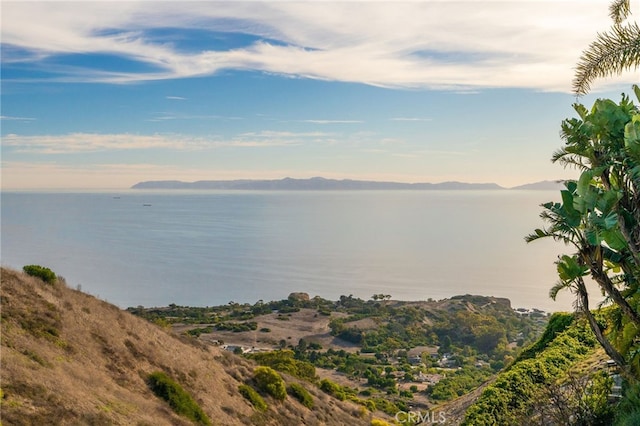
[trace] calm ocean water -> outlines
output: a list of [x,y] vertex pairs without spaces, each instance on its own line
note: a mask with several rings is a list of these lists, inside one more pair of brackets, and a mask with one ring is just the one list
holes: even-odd
[[334,300],[349,294],[366,299],[377,293],[391,294],[394,299],[409,300],[439,299],[466,293],[508,297],[514,307],[536,307],[550,311],[571,309],[570,294],[553,303],[546,294],[556,279],[554,260],[565,247],[547,240],[526,245],[522,237],[541,225],[539,203],[558,199],[557,191],[387,191],[297,192],[150,192],[124,191],[91,193],[40,193],[2,192],[1,265],[16,268],[32,263],[47,266],[66,278],[67,283],[124,308],[130,306],[164,306],[171,303],[200,306],[282,299],[295,290]]

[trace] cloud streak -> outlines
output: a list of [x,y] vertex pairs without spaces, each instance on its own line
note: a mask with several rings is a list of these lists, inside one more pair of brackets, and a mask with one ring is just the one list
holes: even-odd
[[394,118],[391,118],[391,121],[396,121],[415,122],[423,122],[432,121],[432,118],[428,118],[410,117],[398,117]]
[[308,119],[306,120],[301,120],[299,121],[304,123],[319,124],[359,124],[364,122],[360,120],[332,120],[312,119]]
[[0,120],[17,121],[33,121],[37,120],[35,118],[27,117],[22,117],[6,116],[2,115],[1,117],[0,115]]
[[159,135],[113,134],[75,133],[60,135],[44,135],[28,136],[13,134],[3,136],[3,148],[19,153],[40,154],[67,154],[115,151],[160,149],[182,151],[194,151],[230,147],[262,147],[291,146],[309,143],[334,143],[334,135],[330,133],[318,132],[287,132],[263,131],[243,133],[227,139],[219,137],[212,137],[208,138],[182,135]]
[[[542,2],[538,1],[484,2],[433,1],[390,2],[344,2],[328,4],[321,2],[225,2],[223,7],[211,7],[210,2],[195,2],[186,7],[179,3],[137,2],[97,2],[75,3],[49,2],[9,2],[3,6],[2,44],[4,66],[15,64],[28,65],[41,70],[55,70],[46,80],[122,83],[214,75],[225,70],[245,70],[324,80],[362,83],[376,86],[460,91],[487,88],[514,87],[548,91],[569,91],[573,65],[597,32],[608,28],[607,2],[581,1]],[[153,30],[172,29],[177,40],[184,29],[250,36],[250,41],[230,48],[214,43],[194,51],[155,36]],[[143,70],[112,70],[68,65],[54,69],[46,60],[82,54],[108,54],[144,65]],[[636,81],[637,74],[632,78],[627,75],[612,81]]]

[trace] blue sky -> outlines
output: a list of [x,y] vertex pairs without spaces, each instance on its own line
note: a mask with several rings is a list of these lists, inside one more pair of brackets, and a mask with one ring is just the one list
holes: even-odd
[[[573,68],[580,54],[598,32],[609,28],[608,1],[420,1],[398,2],[361,1],[175,2],[2,2],[2,187],[6,189],[89,188],[126,188],[142,180],[263,179],[316,176],[409,182],[494,182],[507,187],[542,180],[572,177],[575,172],[550,163],[551,152],[560,147],[559,126],[562,119],[573,116],[571,86]],[[595,97],[618,97],[639,79],[637,71],[596,83],[592,94],[580,100],[589,106]]]

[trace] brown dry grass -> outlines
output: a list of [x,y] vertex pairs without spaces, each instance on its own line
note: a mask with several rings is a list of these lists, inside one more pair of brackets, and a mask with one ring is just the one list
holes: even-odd
[[[146,384],[147,374],[161,369],[182,385],[197,401],[214,424],[225,425],[314,425],[369,424],[368,418],[360,418],[358,406],[332,399],[309,384],[304,384],[315,398],[315,408],[312,412],[291,398],[279,404],[268,398],[269,411],[258,414],[238,392],[238,385],[249,379],[255,366],[245,359],[162,329],[96,298],[68,288],[62,283],[50,285],[16,271],[2,268],[1,273],[2,320],[1,324],[2,362],[0,374],[3,397],[1,404],[2,425],[105,425],[110,424],[133,425],[182,425],[191,423],[172,412],[168,405],[154,396]],[[324,333],[326,324],[317,329],[313,323],[307,331]]]
[[[269,349],[278,349],[282,340],[288,345],[296,346],[302,338],[309,342],[319,343],[325,349],[331,348],[354,352],[358,350],[358,346],[330,335],[329,323],[332,318],[347,316],[345,313],[333,312],[330,317],[321,315],[315,309],[302,309],[298,312],[283,314],[276,313],[257,316],[251,320],[258,323],[258,330],[245,332],[217,331],[200,335],[203,341],[221,340],[227,344]],[[175,325],[174,330],[179,333],[198,326]],[[271,330],[267,332],[259,331],[264,328]]]

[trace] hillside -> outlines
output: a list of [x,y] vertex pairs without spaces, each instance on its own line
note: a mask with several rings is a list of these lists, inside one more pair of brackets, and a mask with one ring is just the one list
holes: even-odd
[[[150,373],[161,371],[165,373],[191,394],[213,424],[230,425],[371,424],[371,415],[356,405],[331,398],[311,385],[303,383],[314,399],[314,407],[311,411],[290,396],[280,403],[269,397],[264,397],[269,407],[265,413],[257,411],[238,391],[239,384],[251,384],[255,363],[187,337],[182,337],[91,296],[69,288],[62,283],[48,284],[19,272],[3,268],[1,272],[2,296],[2,367],[1,371],[2,397],[2,421],[3,425],[64,424],[180,425],[191,424],[189,420],[174,413],[168,404],[149,389],[148,380]],[[287,384],[299,381],[283,374]]]
[[[459,424],[466,409],[479,393],[476,389],[489,380],[519,353],[519,348],[536,339],[546,323],[546,315],[541,311],[525,313],[513,310],[508,299],[474,295],[462,295],[440,300],[414,301],[391,300],[391,295],[377,294],[366,300],[344,295],[334,301],[318,297],[311,298],[305,293],[292,293],[287,299],[278,301],[260,301],[253,305],[233,303],[209,307],[171,306],[147,308],[139,306],[128,311],[159,324],[171,324],[174,331],[192,336],[204,342],[221,345],[261,364],[286,372],[315,368],[315,374],[323,381],[333,382],[334,393],[369,408],[374,407],[392,417],[397,413],[409,410],[418,410],[438,416],[442,413],[450,424]],[[467,393],[470,397],[452,401]]]

